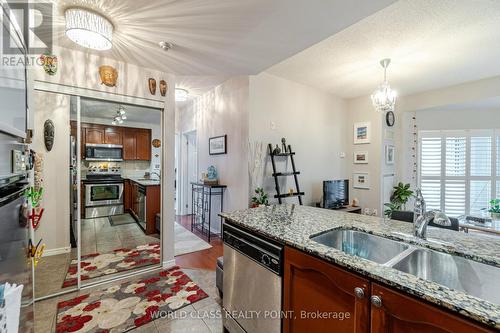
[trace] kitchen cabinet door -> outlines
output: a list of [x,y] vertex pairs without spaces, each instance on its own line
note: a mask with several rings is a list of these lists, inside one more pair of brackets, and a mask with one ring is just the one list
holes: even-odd
[[85,140],[86,144],[103,144],[105,140],[104,128],[85,128]]
[[136,141],[135,130],[133,129],[124,129],[122,138],[123,142],[123,159],[126,160],[136,160]]
[[131,186],[130,179],[129,181],[128,179],[124,181],[124,208],[125,212],[126,212],[130,211],[131,207]]
[[132,181],[130,181],[131,186],[130,187],[130,209],[132,213],[136,216],[138,216],[138,187],[136,183]]
[[373,302],[371,306],[371,333],[385,333],[396,332],[415,333],[419,332],[434,333],[478,333],[493,332],[493,330],[489,330],[431,305],[382,286],[372,282],[372,297],[378,297],[377,301]]
[[138,129],[135,133],[136,137],[136,159],[139,160],[144,160],[148,161],[151,160],[151,131],[149,130]]
[[352,332],[361,333],[369,333],[370,311],[370,281],[360,277],[343,269],[292,248],[286,247],[285,252],[284,283],[284,312],[290,315],[284,319],[284,333],[291,333]]
[[109,127],[105,129],[104,136],[104,143],[107,144],[111,144],[122,145],[122,134],[120,128]]

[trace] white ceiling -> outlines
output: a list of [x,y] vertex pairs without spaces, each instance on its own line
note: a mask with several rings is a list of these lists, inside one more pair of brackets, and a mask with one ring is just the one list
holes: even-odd
[[383,71],[379,64],[379,60],[388,57],[393,59],[388,71],[388,78],[391,85],[401,96],[494,76],[500,75],[500,0],[401,0],[296,55],[268,69],[272,74],[319,88],[344,98],[351,98],[371,94],[383,78]]
[[[394,0],[226,0],[55,0],[57,4],[55,22],[58,41],[61,46],[82,49],[64,36],[64,9],[73,6],[87,7],[103,14],[112,20],[115,30],[112,50],[103,52],[104,56],[108,56],[123,61],[176,74],[184,80],[195,82],[195,86],[183,86],[193,91],[208,84],[221,83],[221,77],[256,74],[337,32],[394,2]],[[174,44],[174,48],[166,52],[157,47],[159,41],[168,41]],[[197,79],[192,76],[201,76],[206,78],[196,87]]]
[[[150,108],[118,103],[107,101],[84,98],[81,98],[81,117],[86,118],[109,119],[110,124],[121,104],[125,109],[127,118],[121,126],[127,126],[127,123],[159,124],[161,123],[161,110]],[[72,107],[72,111],[76,108]]]

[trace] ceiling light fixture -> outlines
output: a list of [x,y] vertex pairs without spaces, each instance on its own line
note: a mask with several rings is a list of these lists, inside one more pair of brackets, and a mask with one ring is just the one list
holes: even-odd
[[374,107],[376,111],[383,112],[394,111],[397,93],[391,89],[386,76],[387,67],[388,67],[391,61],[389,58],[387,58],[380,61],[381,66],[384,68],[384,80],[382,84],[377,88],[371,96],[372,102]]
[[120,106],[116,112],[116,114],[113,119],[111,123],[112,125],[121,124],[127,119],[125,109],[121,104]]
[[100,14],[81,8],[70,8],[65,11],[66,27],[66,33],[67,37],[77,44],[87,48],[98,50],[109,50],[112,46],[112,42],[113,26],[111,22]]
[[170,50],[173,46],[173,44],[169,42],[163,41],[162,41],[158,43],[159,47],[165,51],[166,51]]
[[187,100],[188,95],[188,91],[185,89],[180,88],[176,88],[175,91],[175,101],[179,102],[183,102]]

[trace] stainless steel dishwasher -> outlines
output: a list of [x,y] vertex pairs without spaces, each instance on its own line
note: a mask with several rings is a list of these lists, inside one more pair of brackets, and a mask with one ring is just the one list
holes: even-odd
[[281,333],[281,320],[280,316],[282,305],[282,274],[283,246],[271,242],[248,232],[238,227],[224,223],[223,227],[224,255],[223,304],[226,316],[222,316],[224,326],[230,333],[263,333]]

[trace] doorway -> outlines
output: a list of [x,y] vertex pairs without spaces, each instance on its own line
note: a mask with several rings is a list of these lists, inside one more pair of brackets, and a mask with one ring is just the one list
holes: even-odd
[[192,199],[191,182],[198,182],[198,178],[197,139],[197,134],[196,130],[184,133],[185,151],[185,173],[184,182],[183,186],[185,195],[184,196],[184,215],[190,215],[192,212]]

